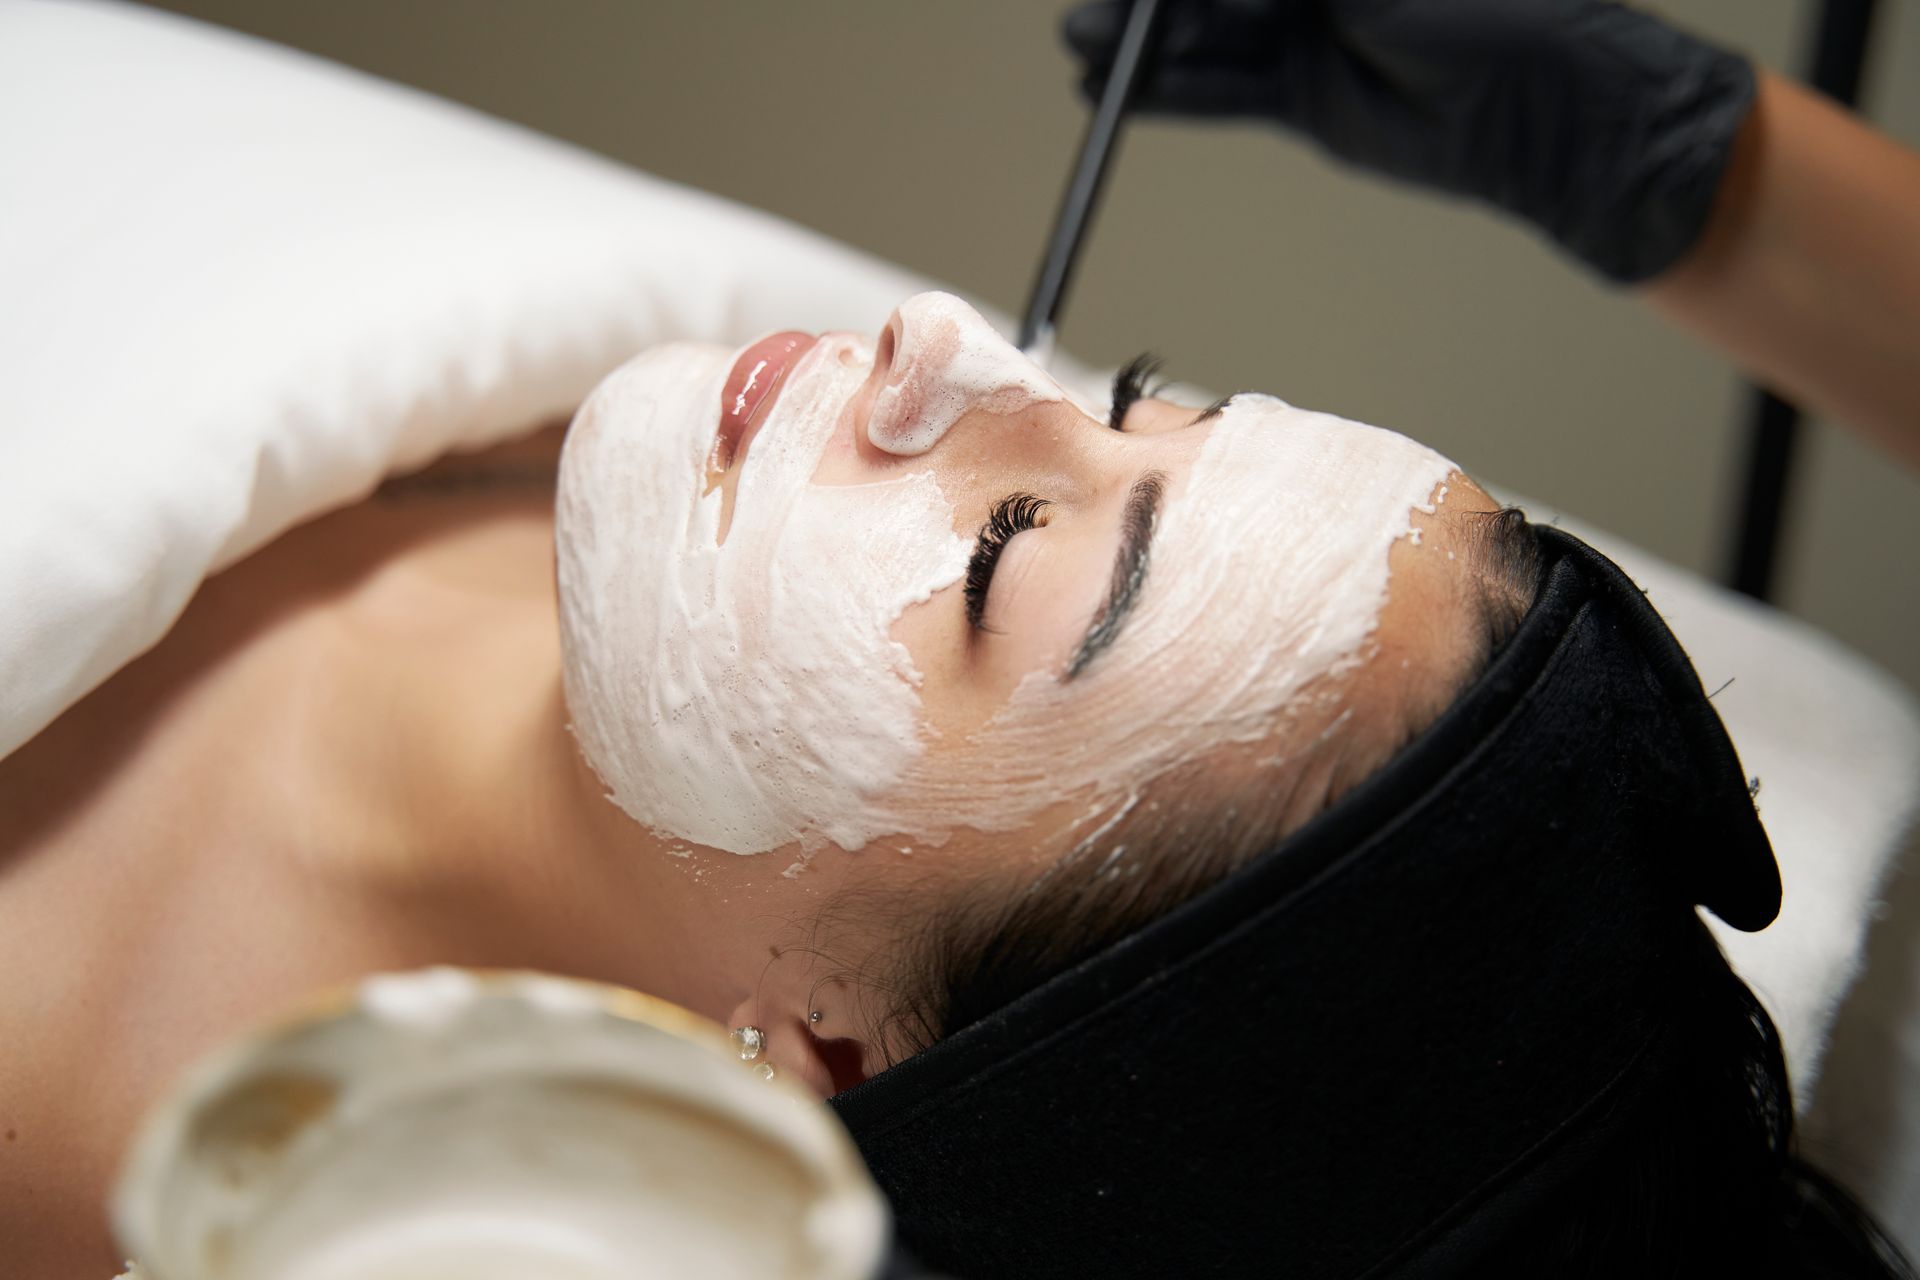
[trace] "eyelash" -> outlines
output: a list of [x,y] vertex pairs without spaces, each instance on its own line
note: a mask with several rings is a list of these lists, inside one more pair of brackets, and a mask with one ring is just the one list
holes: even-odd
[[1016,493],[1000,500],[994,507],[979,533],[967,567],[963,592],[969,628],[974,632],[987,631],[983,622],[988,593],[997,562],[1007,543],[1019,533],[1040,526],[1040,516],[1050,504],[1046,500],[1027,493]]
[[1109,426],[1116,431],[1123,431],[1127,413],[1138,400],[1155,395],[1166,386],[1165,380],[1157,381],[1151,389],[1148,385],[1150,380],[1157,379],[1164,365],[1163,360],[1149,351],[1135,357],[1120,369],[1114,378]]
[[[987,599],[996,565],[1007,543],[1020,532],[1041,526],[1041,516],[1050,503],[1030,493],[1017,493],[999,500],[979,532],[967,567],[963,591],[967,619],[971,632],[989,632],[983,622]],[[1128,411],[1141,399],[1156,393],[1165,383],[1156,381],[1151,389],[1148,382],[1156,380],[1164,361],[1151,353],[1142,353],[1126,363],[1117,373],[1113,383],[1109,427],[1122,432]]]

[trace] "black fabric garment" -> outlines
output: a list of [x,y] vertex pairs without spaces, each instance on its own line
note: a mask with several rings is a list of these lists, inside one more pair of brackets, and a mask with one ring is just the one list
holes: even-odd
[[1437,1277],[1467,1273],[1480,1247],[1581,1168],[1664,1068],[1675,1013],[1668,978],[1699,930],[1696,902],[1742,930],[1761,929],[1778,912],[1779,875],[1734,752],[1686,657],[1641,593],[1613,564],[1573,537],[1542,529],[1550,564],[1540,596],[1505,649],[1439,721],[1372,778],[1297,833],[1180,909],[979,1022],[833,1100],[896,1210],[901,1243],[930,1266],[970,1280],[1148,1276]]

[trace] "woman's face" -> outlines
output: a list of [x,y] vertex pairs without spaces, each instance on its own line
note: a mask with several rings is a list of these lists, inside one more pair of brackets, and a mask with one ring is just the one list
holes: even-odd
[[[1490,505],[1438,455],[1402,436],[1245,394],[1204,411],[1148,399],[1110,411],[1068,393],[949,294],[919,294],[899,307],[874,342],[852,334],[776,335],[739,351],[683,343],[652,349],[607,378],[576,417],[563,458],[557,529],[567,696],[576,737],[618,805],[664,837],[743,854],[788,847],[937,846],[957,829],[1008,830],[1063,809],[1090,826],[1127,807],[1157,775],[1227,744],[1288,744],[1289,725],[1338,723],[1338,702],[1388,638],[1378,634],[1395,543],[1397,573],[1452,578],[1451,553],[1433,542],[1423,561],[1412,521],[1448,497]],[[1303,750],[1276,745],[1261,761],[1283,768]]]

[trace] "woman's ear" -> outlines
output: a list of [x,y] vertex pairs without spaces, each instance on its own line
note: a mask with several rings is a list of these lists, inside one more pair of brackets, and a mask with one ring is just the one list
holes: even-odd
[[804,999],[797,1003],[781,1000],[765,988],[739,1003],[731,1016],[731,1027],[755,1026],[761,1031],[765,1043],[759,1061],[771,1063],[777,1074],[825,1099],[867,1079],[870,1049],[865,1036],[856,1034],[850,1011],[835,1012],[809,1008]]

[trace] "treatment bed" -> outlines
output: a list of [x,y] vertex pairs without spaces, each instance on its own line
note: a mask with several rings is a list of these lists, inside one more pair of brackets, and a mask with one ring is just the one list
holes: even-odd
[[[606,371],[648,343],[679,336],[735,343],[779,327],[871,329],[924,280],[778,219],[673,185],[429,96],[271,45],[145,9],[79,0],[16,0],[0,12],[0,532],[0,756],[12,751],[167,632],[201,582],[302,521],[366,497],[384,478],[563,419]],[[1781,1027],[1811,1154],[1856,1188],[1911,1252],[1920,1253],[1920,885],[1898,873],[1920,787],[1920,708],[1898,683],[1803,623],[1725,592],[1541,503],[1524,502],[1535,519],[1554,519],[1614,556],[1644,586],[1688,648],[1743,757],[1781,865],[1786,903],[1776,924],[1756,936],[1721,931],[1722,945]]]

